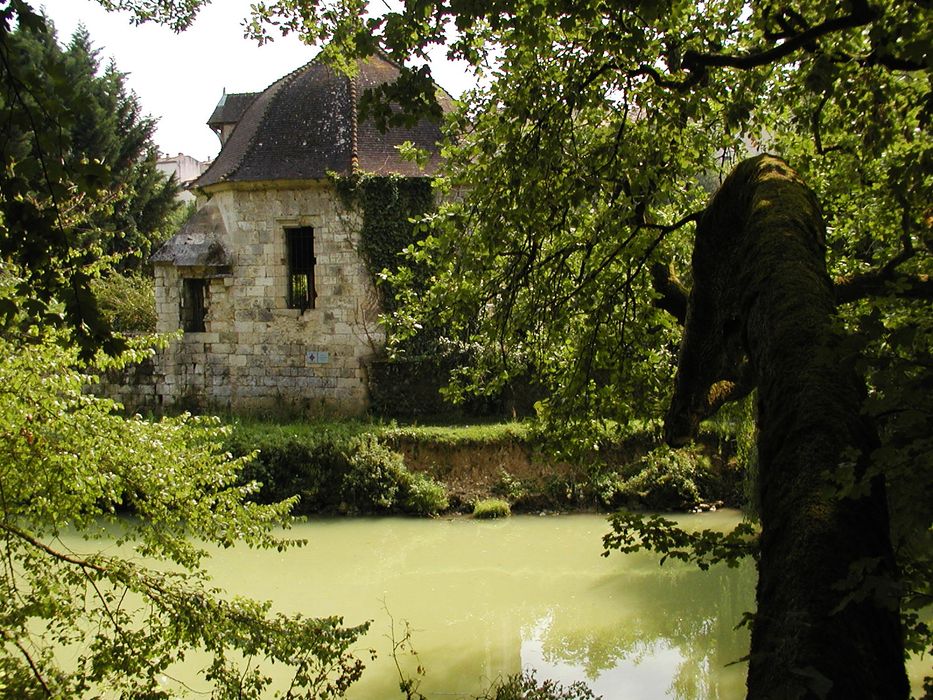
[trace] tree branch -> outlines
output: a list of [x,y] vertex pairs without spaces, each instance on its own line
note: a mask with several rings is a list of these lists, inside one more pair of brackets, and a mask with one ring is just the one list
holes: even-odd
[[688,51],[684,54],[683,65],[684,69],[690,71],[704,70],[711,67],[729,67],[744,70],[770,64],[795,52],[825,35],[870,24],[880,16],[878,11],[872,8],[863,0],[859,0],[853,3],[853,10],[849,15],[827,19],[815,26],[788,37],[784,42],[769,49],[754,51],[742,55],[707,53]]
[[866,56],[855,59],[864,67],[868,67],[878,65],[893,70],[909,72],[924,70],[926,67],[923,63],[909,60],[890,55],[882,55],[875,51]]
[[834,280],[834,285],[837,304],[849,303],[870,297],[892,294],[899,297],[933,301],[933,282],[927,274],[905,274],[883,268],[858,275],[840,276]]
[[641,221],[636,222],[636,226],[659,231],[665,234],[670,233],[681,228],[689,223],[698,223],[703,214],[703,209],[686,215],[676,222],[672,224],[658,224]]
[[916,274],[899,272],[897,267],[916,256],[916,251],[911,233],[915,227],[912,221],[910,205],[902,195],[895,195],[901,206],[901,250],[881,267],[858,274],[839,276],[834,280],[836,300],[837,304],[848,303],[872,296],[878,296],[892,294],[905,298],[924,299],[933,299],[933,287],[928,274],[920,273]]
[[[672,264],[665,264],[658,262],[651,266],[652,285],[660,297],[653,302],[654,307],[667,311],[676,318],[682,326],[685,322],[689,290],[679,278]],[[703,214],[702,210],[687,215],[674,224],[668,225],[641,223],[642,227],[658,230],[665,234],[672,232],[691,222],[697,223]]]
[[650,76],[656,84],[663,88],[686,92],[702,81],[707,76],[707,70],[705,66],[695,66],[690,68],[688,76],[683,80],[676,80],[663,77],[657,69],[647,65],[642,65],[636,70],[628,72],[628,77]]
[[83,569],[90,569],[103,574],[109,573],[106,568],[92,562],[65,554],[54,549],[36,539],[29,534],[12,525],[5,523],[0,523],[0,528],[17,537],[25,541],[34,547],[45,552],[54,558],[79,567]]
[[24,657],[34,676],[41,686],[48,697],[53,697],[53,693],[43,676],[40,670],[25,647],[17,640],[12,640],[13,643]]
[[[856,275],[839,276],[834,279],[834,291],[837,304],[845,304],[871,297],[889,294],[908,299],[933,300],[933,282],[927,274],[913,274],[899,273],[895,268],[911,256],[903,252],[894,258],[881,268]],[[687,302],[689,291],[679,278],[672,265],[658,262],[651,269],[653,287],[660,297],[654,301],[654,306],[671,314],[682,326],[685,322]]]
[[822,141],[822,133],[821,124],[822,112],[830,97],[828,93],[823,96],[812,117],[811,122],[811,126],[814,138],[814,143],[816,151],[819,155],[824,156],[833,151],[842,150],[842,146],[836,145],[825,147]]
[[676,274],[672,264],[665,264],[658,262],[651,267],[652,283],[655,291],[661,296],[652,303],[655,307],[666,311],[676,318],[682,326],[685,322],[689,291]]

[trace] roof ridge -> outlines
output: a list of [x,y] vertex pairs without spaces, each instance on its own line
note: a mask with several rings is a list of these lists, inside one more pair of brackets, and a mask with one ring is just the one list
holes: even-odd
[[350,168],[351,174],[355,174],[359,169],[359,131],[358,124],[359,120],[358,99],[358,81],[359,69],[357,73],[349,78],[349,94],[351,106],[350,123]]

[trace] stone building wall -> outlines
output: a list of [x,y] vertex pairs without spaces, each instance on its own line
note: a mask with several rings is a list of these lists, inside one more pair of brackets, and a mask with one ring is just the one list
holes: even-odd
[[[156,264],[156,300],[160,332],[174,332],[181,327],[180,306],[183,277],[206,279],[204,332],[187,332],[156,357],[150,381],[140,376],[132,397],[122,397],[132,409],[134,399],[158,409],[174,406],[252,412],[275,411],[361,413],[368,407],[364,362],[382,347],[385,337],[378,323],[379,310],[369,273],[357,252],[359,217],[344,210],[328,182],[305,182],[261,187],[242,185],[216,185],[210,195],[221,211],[230,265],[222,268],[190,267]],[[285,228],[314,227],[316,308],[303,310],[288,308]]]

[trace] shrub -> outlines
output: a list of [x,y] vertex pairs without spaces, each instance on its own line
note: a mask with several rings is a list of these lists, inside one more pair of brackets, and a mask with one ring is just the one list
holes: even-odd
[[408,491],[404,499],[404,507],[406,512],[421,515],[435,515],[448,509],[449,503],[445,486],[428,476],[418,473],[412,473],[408,487]]
[[236,456],[253,455],[243,471],[244,481],[259,481],[263,485],[254,499],[262,503],[272,503],[297,495],[301,496],[294,513],[307,514],[342,512],[357,513],[391,513],[402,512],[421,515],[432,515],[449,508],[445,486],[427,476],[411,473],[405,466],[403,456],[380,442],[378,436],[379,428],[362,422],[270,424],[261,422],[241,421],[234,424],[224,447]]
[[576,682],[566,687],[554,681],[548,680],[540,682],[536,679],[533,672],[511,676],[495,687],[492,694],[487,694],[484,700],[600,700],[583,682]]
[[365,513],[390,512],[400,508],[402,495],[408,491],[412,476],[405,466],[403,456],[382,444],[373,436],[362,436],[348,456],[348,470],[343,476],[341,490],[344,502],[352,510]]
[[674,510],[695,507],[701,500],[701,494],[707,487],[711,479],[709,458],[696,450],[686,449],[673,450],[665,445],[656,448],[642,458],[638,464],[639,470],[634,476],[623,480],[618,484],[618,495],[625,499],[632,500],[651,510]]
[[588,486],[599,507],[611,510],[621,506],[622,494],[621,487],[625,479],[614,470],[600,463],[590,471]]
[[94,281],[92,288],[98,302],[101,313],[113,330],[121,332],[155,332],[157,319],[155,304],[154,283],[151,277],[138,274],[126,275],[114,273]]
[[255,453],[242,472],[243,479],[259,481],[263,486],[254,499],[262,503],[272,503],[299,494],[300,499],[295,509],[296,514],[307,514],[336,511],[343,500],[342,488],[343,476],[349,469],[348,454],[352,449],[363,425],[302,424],[280,425],[246,422],[237,422],[225,444],[227,451],[239,456]]
[[516,478],[504,469],[501,468],[498,481],[492,486],[491,490],[493,494],[506,500],[512,503],[519,501],[526,495],[526,490],[525,486],[520,479]]
[[503,517],[507,517],[511,515],[511,510],[508,502],[500,499],[484,499],[476,502],[474,506],[473,517],[480,519],[489,519]]

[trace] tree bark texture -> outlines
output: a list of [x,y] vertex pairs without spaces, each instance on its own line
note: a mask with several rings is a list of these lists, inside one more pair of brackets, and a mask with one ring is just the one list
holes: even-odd
[[860,415],[862,387],[851,362],[840,351],[834,326],[834,298],[825,263],[824,227],[816,197],[783,161],[765,154],[740,163],[714,197],[698,225],[693,260],[694,287],[690,295],[674,395],[665,426],[669,443],[682,444],[694,435],[699,422],[736,393],[736,387],[754,384],[758,390],[758,492],[761,533],[757,609],[752,634],[748,681],[748,698],[906,698],[909,694],[895,583],[896,579],[883,479],[873,478],[853,494],[842,495],[839,478],[854,474],[857,482],[874,439],[871,427]]

